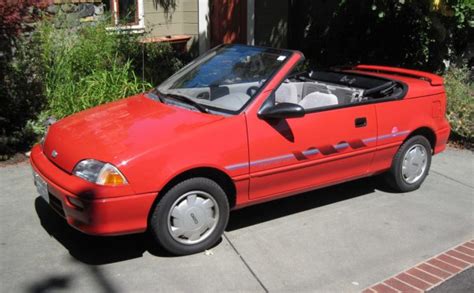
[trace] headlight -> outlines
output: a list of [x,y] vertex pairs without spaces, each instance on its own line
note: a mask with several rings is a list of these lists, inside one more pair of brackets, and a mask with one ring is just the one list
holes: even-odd
[[73,174],[88,181],[101,185],[105,185],[114,186],[128,184],[126,179],[116,167],[108,163],[104,163],[96,160],[91,159],[87,159],[79,162],[75,167],[73,171]]

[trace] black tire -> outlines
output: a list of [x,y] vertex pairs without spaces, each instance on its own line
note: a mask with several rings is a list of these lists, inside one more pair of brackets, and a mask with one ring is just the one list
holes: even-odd
[[[151,233],[158,244],[163,248],[169,252],[176,255],[187,255],[203,251],[213,246],[221,237],[227,224],[229,216],[229,205],[227,197],[223,189],[215,182],[207,178],[197,177],[182,181],[173,187],[163,195],[154,208],[151,215],[149,225]],[[218,215],[216,220],[217,224],[213,228],[202,234],[210,233],[205,238],[196,243],[183,243],[180,241],[191,241],[183,236],[183,239],[175,239],[176,237],[171,234],[170,230],[173,217],[171,216],[172,210],[176,205],[177,201],[181,202],[184,201],[183,196],[191,192],[197,191],[210,196],[214,199],[213,211]],[[189,208],[181,221],[190,220],[187,218],[188,214],[195,224],[200,224],[192,212],[191,213]]]
[[[432,149],[430,144],[426,137],[419,135],[410,138],[402,144],[393,159],[391,168],[385,175],[386,182],[396,191],[401,192],[407,192],[415,190],[419,188],[425,179],[429,172],[430,167],[431,163]],[[407,180],[403,174],[402,170],[403,164],[404,159],[407,152],[417,145],[424,147],[426,154],[426,166],[422,174],[413,182],[407,182]]]

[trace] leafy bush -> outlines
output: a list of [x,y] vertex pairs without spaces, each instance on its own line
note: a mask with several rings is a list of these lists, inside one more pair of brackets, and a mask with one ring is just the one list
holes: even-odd
[[471,142],[473,141],[474,135],[474,84],[470,78],[470,71],[465,67],[456,67],[452,66],[447,72],[444,77],[447,96],[448,100],[447,111],[447,117],[450,122],[453,133]]
[[[182,67],[186,61],[189,61],[189,56],[184,56],[177,53],[172,47],[172,46],[166,43],[150,43],[143,45],[144,55],[143,63],[147,65],[143,67],[143,77],[148,81],[155,85],[157,85],[166,79]],[[142,72],[137,68],[139,72]]]
[[[288,35],[290,48],[302,50],[313,66],[321,68],[348,64],[369,63],[399,66],[441,72],[445,70],[445,60],[460,62],[460,58],[473,58],[468,49],[474,27],[474,0],[445,0],[441,1],[425,0],[360,0],[356,1],[340,0],[335,1],[317,0],[292,1],[289,8],[291,23]],[[272,35],[270,39],[278,39],[278,35]]]
[[48,0],[2,0],[0,3],[0,39],[4,40],[9,39],[23,31],[27,28],[26,23],[29,23],[40,18],[40,10],[48,6]]
[[14,58],[4,53],[3,57],[0,64],[0,160],[7,159],[9,155],[13,154],[18,151],[25,151],[35,139],[35,134],[30,128],[26,127],[28,120],[36,119],[36,115],[42,110],[45,99],[42,81],[42,68],[34,61],[38,60],[38,50],[28,50],[28,40],[22,38],[15,41],[16,47]]
[[186,53],[182,54],[175,51],[171,45],[167,43],[144,43],[130,42],[129,38],[121,41],[120,49],[122,53],[130,58],[132,66],[137,75],[141,76],[145,80],[154,85],[157,85],[170,76],[184,65],[188,61],[190,61],[190,55]]
[[[45,72],[44,80],[47,103],[45,111],[50,115],[60,118],[85,109],[141,92],[152,86],[138,78],[131,68],[131,61],[120,50],[120,45],[126,37],[107,32],[105,23],[92,26],[82,27],[75,30],[59,30],[54,28],[51,23],[46,22],[39,27],[34,36],[38,42],[42,53],[41,57]],[[132,41],[135,41],[135,37],[131,36]]]
[[79,111],[144,91],[159,83],[183,66],[182,56],[175,52],[169,44],[143,44],[138,41],[141,36],[134,34],[113,33],[107,30],[108,21],[74,28],[59,29],[54,26],[55,19],[38,22],[35,30],[28,34],[10,35],[11,41],[6,47],[9,51],[0,53],[0,96],[2,101],[0,105],[0,160],[6,159],[17,151],[26,151],[44,130],[44,122],[51,116],[61,118]]

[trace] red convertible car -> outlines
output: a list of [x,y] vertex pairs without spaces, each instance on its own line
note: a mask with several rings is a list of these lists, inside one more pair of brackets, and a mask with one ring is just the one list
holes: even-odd
[[196,59],[151,91],[77,113],[51,125],[42,142],[33,147],[30,158],[38,193],[73,227],[87,234],[114,235],[149,231],[163,248],[177,255],[199,252],[212,246],[220,239],[228,220],[230,210],[384,172],[387,180],[395,190],[405,192],[418,189],[428,174],[432,155],[444,151],[451,128],[445,118],[446,97],[442,78],[434,74],[399,68],[365,65],[329,71],[299,70],[304,55],[296,51],[237,45],[222,45]]

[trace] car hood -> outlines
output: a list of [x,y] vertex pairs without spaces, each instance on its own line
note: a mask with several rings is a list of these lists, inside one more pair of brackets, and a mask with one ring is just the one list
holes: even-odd
[[196,129],[224,118],[220,116],[202,113],[164,104],[146,97],[146,93],[93,108],[67,117],[51,125],[44,143],[43,150],[46,156],[60,168],[70,173],[79,161],[91,158],[119,166],[136,157],[155,148],[159,145],[170,144],[181,137],[192,134]]

